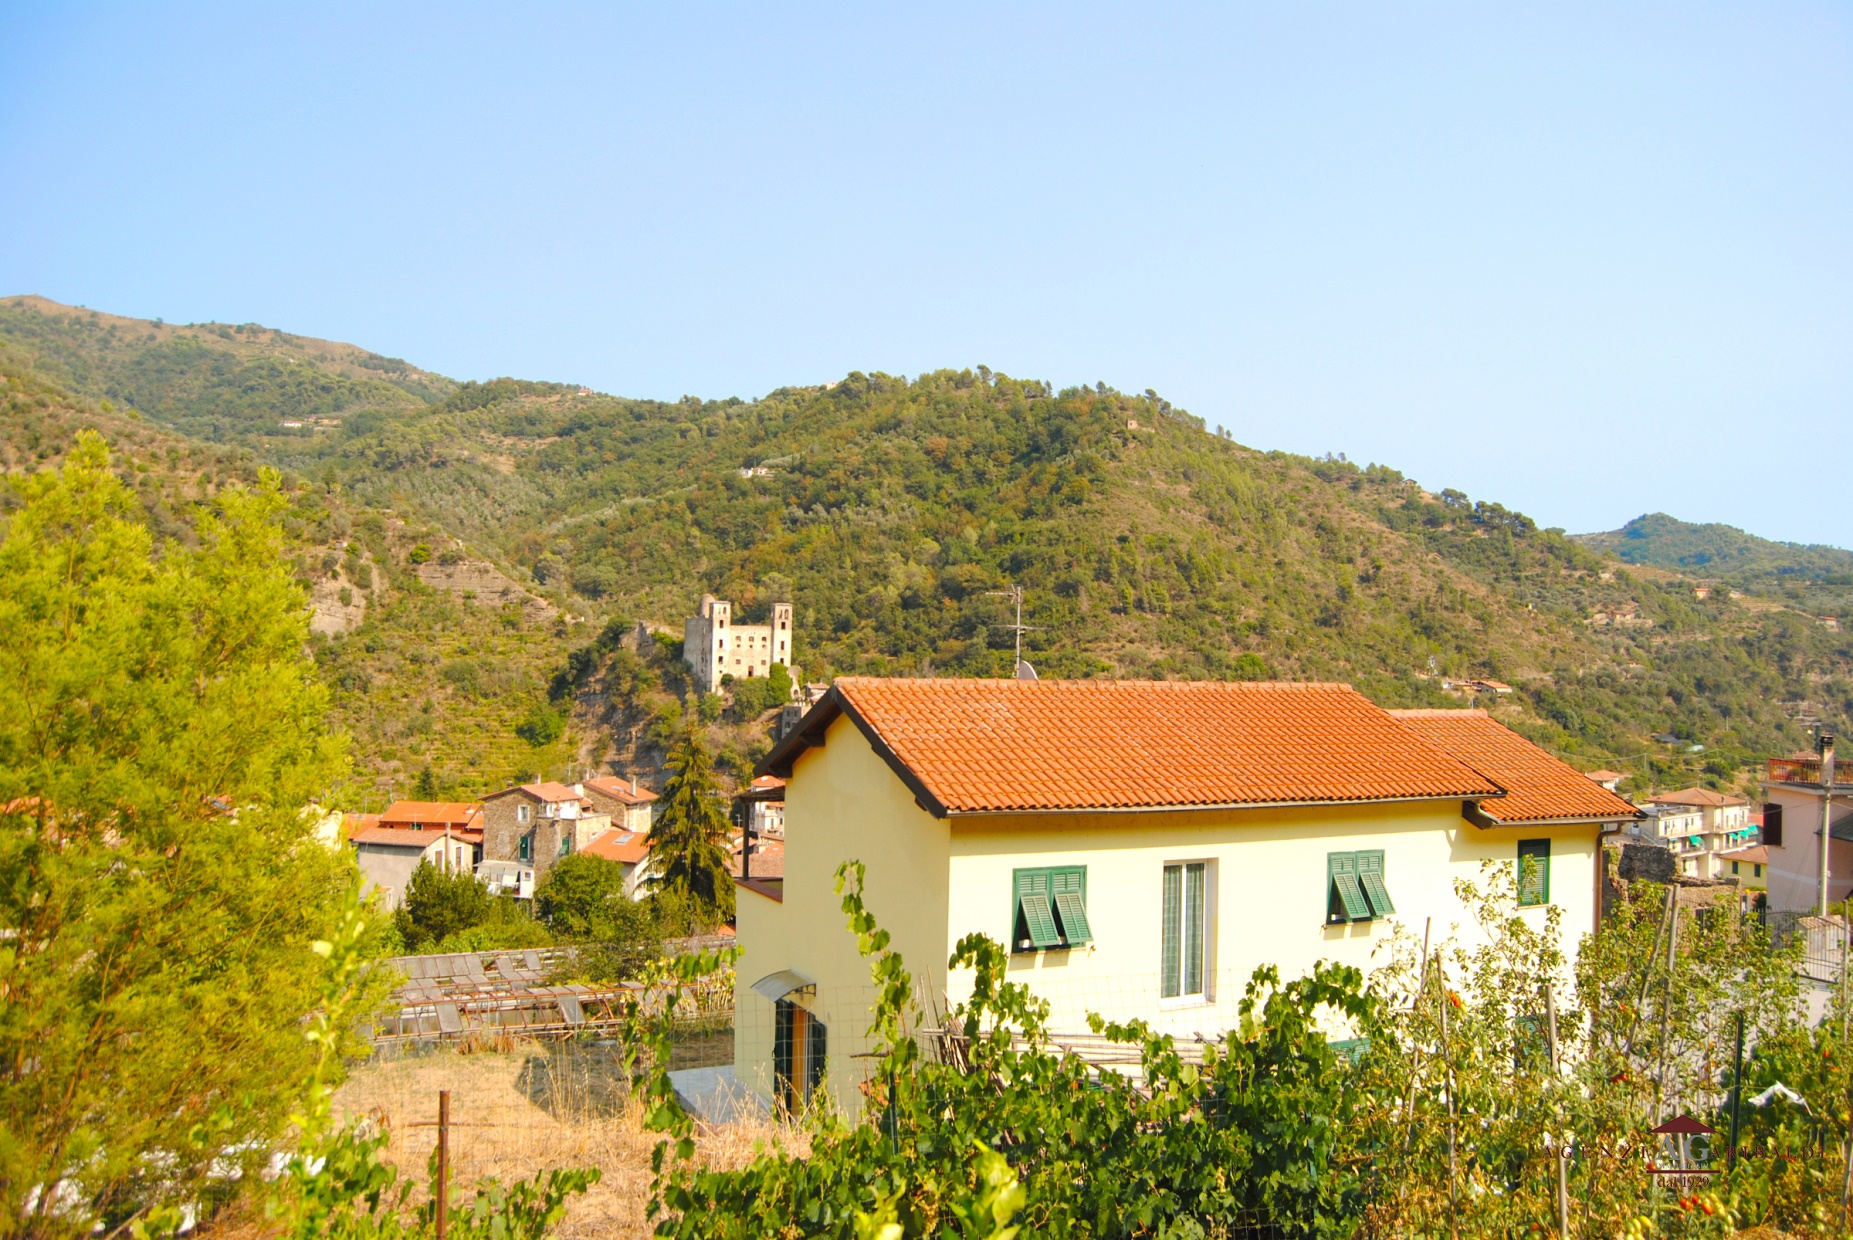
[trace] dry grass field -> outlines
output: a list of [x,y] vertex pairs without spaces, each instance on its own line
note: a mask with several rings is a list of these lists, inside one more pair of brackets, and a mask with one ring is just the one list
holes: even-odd
[[[469,1200],[474,1183],[492,1177],[507,1183],[561,1167],[597,1167],[603,1177],[586,1195],[573,1199],[558,1235],[564,1240],[628,1240],[652,1235],[645,1218],[651,1180],[650,1161],[657,1137],[643,1128],[636,1108],[628,1104],[615,1048],[566,1044],[519,1043],[499,1050],[432,1049],[382,1056],[356,1068],[335,1099],[342,1117],[366,1116],[385,1125],[390,1134],[387,1158],[415,1186],[411,1204],[425,1201],[426,1168],[435,1144],[438,1091],[451,1090],[452,1203]],[[808,1143],[802,1131],[769,1123],[747,1123],[697,1132],[697,1159],[711,1166],[741,1167],[766,1148],[804,1152]],[[228,1210],[203,1231],[212,1240],[265,1240],[276,1233],[252,1205]]]
[[[596,1167],[603,1173],[600,1182],[574,1203],[559,1234],[565,1239],[646,1237],[652,1232],[645,1220],[656,1136],[643,1128],[637,1108],[629,1106],[616,1047],[534,1042],[503,1050],[477,1051],[438,1049],[378,1058],[356,1069],[336,1097],[337,1106],[345,1116],[368,1115],[390,1130],[389,1160],[418,1185],[416,1200],[422,1200],[427,1162],[433,1149],[439,1090],[451,1090],[452,1200],[467,1199],[476,1180],[493,1177],[507,1183],[558,1167]],[[767,1123],[728,1125],[698,1133],[698,1158],[712,1166],[741,1167],[764,1148],[803,1149],[803,1133]]]

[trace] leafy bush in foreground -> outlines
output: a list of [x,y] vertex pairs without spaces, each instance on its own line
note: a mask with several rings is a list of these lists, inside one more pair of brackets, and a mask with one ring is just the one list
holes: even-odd
[[[910,1033],[912,979],[861,901],[859,865],[838,872],[846,913],[881,990],[872,1031],[882,1056],[868,1086],[869,1121],[853,1127],[821,1116],[807,1157],[770,1152],[740,1171],[713,1172],[692,1164],[692,1130],[662,1072],[672,1011],[635,1021],[630,1040],[645,1051],[635,1078],[665,1139],[656,1156],[658,1234],[677,1237],[993,1235],[997,1228],[1064,1237],[1272,1235],[1276,1237],[1555,1235],[1563,1208],[1576,1235],[1724,1236],[1738,1225],[1779,1223],[1802,1235],[1836,1235],[1839,1159],[1847,1135],[1848,1057],[1832,1028],[1811,1032],[1795,1027],[1793,959],[1730,908],[1676,911],[1647,886],[1630,893],[1601,935],[1585,940],[1571,987],[1553,913],[1540,924],[1517,911],[1510,865],[1461,890],[1482,934],[1422,951],[1404,934],[1369,984],[1357,970],[1329,964],[1290,982],[1265,966],[1248,982],[1236,1026],[1196,1064],[1142,1024],[1092,1022],[1095,1031],[1138,1051],[1139,1069],[1122,1074],[1051,1046],[1045,1004],[1006,978],[1004,949],[979,935],[961,941],[950,965],[974,970],[972,998],[949,1014],[950,1052],[929,1060]],[[1724,1130],[1729,1066],[1719,1036],[1740,1010],[1758,1052],[1746,1069],[1746,1088],[1781,1074],[1803,1084],[1816,1109],[1767,1112],[1748,1125],[1744,1160],[1708,1189],[1660,1190],[1648,1173],[1652,1126],[1668,1115],[1691,1112]],[[1020,1189],[999,1213],[985,1196],[1001,1156]]]

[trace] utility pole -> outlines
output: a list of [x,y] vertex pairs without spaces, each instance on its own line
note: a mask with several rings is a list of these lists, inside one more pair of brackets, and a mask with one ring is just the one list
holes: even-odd
[[987,596],[1013,598],[1015,603],[1015,623],[1011,625],[997,626],[1011,629],[1015,635],[1015,659],[1012,674],[1019,679],[1034,679],[1033,671],[1027,678],[1023,674],[1025,666],[1022,658],[1021,649],[1022,636],[1025,631],[1036,631],[1036,626],[1025,626],[1022,621],[1023,588],[1019,585],[1013,584],[1008,590],[987,592]]
[[1827,917],[1829,902],[1829,869],[1831,817],[1831,801],[1834,782],[1834,735],[1823,731],[1816,740],[1820,756],[1820,776],[1823,793],[1819,869],[1819,916]]

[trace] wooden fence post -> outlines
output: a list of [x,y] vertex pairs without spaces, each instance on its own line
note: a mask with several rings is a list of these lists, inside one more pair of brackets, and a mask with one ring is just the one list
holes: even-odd
[[438,1240],[445,1240],[447,1233],[449,1154],[448,1141],[450,1090],[440,1090],[439,1095],[438,1132],[437,1139],[437,1177],[435,1189],[435,1234]]

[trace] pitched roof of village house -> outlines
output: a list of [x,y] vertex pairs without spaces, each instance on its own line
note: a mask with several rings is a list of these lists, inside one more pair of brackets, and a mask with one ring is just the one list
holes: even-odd
[[603,832],[579,851],[592,855],[627,864],[638,864],[648,856],[651,846],[651,836],[646,832],[631,832],[617,827]]
[[1648,800],[1658,804],[1713,808],[1749,804],[1746,798],[1730,794],[1724,794],[1698,787],[1684,789],[1653,795]]
[[505,796],[512,792],[522,792],[545,803],[582,802],[584,798],[572,788],[554,781],[543,781],[534,783],[518,785],[490,794],[490,799]]
[[384,813],[378,816],[379,825],[395,827],[450,823],[453,827],[480,828],[482,808],[478,802],[441,802],[400,800],[392,803]]
[[1641,816],[1633,805],[1502,725],[1482,710],[1444,709],[1436,710],[1395,710],[1388,712],[1409,729],[1430,740],[1507,789],[1506,798],[1482,803],[1477,810],[1495,825],[1557,821],[1632,820]]
[[849,716],[927,811],[936,815],[1065,810],[1150,810],[1200,807],[1499,797],[1504,791],[1493,781],[1402,725],[1346,684],[1225,682],[1046,681],[845,678],[761,761],[759,772],[789,777],[793,763],[841,713]]
[[440,829],[414,829],[374,826],[351,836],[349,842],[356,845],[368,844],[422,849],[447,839],[455,843],[470,843],[464,832],[454,830],[448,833]]
[[585,778],[584,785],[629,805],[637,805],[646,804],[657,799],[658,794],[651,790],[640,785],[633,791],[632,785],[634,781],[605,776]]

